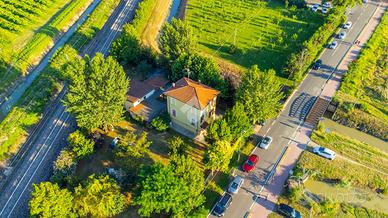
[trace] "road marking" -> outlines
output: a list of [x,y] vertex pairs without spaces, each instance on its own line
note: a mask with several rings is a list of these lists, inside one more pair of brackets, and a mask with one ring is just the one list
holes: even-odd
[[[46,151],[44,155],[40,161],[38,165],[33,172],[33,173],[28,181],[26,185],[22,191],[7,217],[8,218],[10,217],[13,211],[18,203],[20,199],[23,195],[25,191],[29,185],[29,184],[34,177],[37,171],[50,150],[49,148],[51,147],[51,146],[55,141],[62,129],[65,125],[70,116],[70,113],[68,113],[66,118],[61,124],[60,128],[52,141],[49,146],[46,147],[48,148]],[[16,191],[16,188],[15,189]]]
[[[52,128],[49,134],[45,140],[43,144],[38,151],[36,155],[31,162],[29,166],[25,172],[22,177],[19,181],[11,194],[8,199],[1,212],[0,211],[0,216],[2,215],[5,209],[9,203],[9,202],[13,196],[20,185],[22,181],[26,175],[27,173],[30,169],[42,150],[45,146],[44,146],[46,142],[54,130],[56,125],[60,119],[58,119],[55,123],[54,127]],[[61,119],[65,111],[65,108],[61,113],[60,117]]]

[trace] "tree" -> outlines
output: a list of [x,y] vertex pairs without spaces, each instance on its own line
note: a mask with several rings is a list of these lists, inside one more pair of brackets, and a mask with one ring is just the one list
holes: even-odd
[[73,197],[71,192],[66,189],[60,189],[58,185],[48,182],[43,182],[39,184],[33,184],[33,189],[31,198],[29,203],[30,213],[31,216],[46,217],[76,217],[73,208]]
[[159,163],[152,165],[149,170],[143,170],[140,175],[141,181],[141,193],[135,200],[135,204],[140,206],[138,213],[142,216],[149,216],[153,213],[166,213],[175,217],[183,217],[191,211],[204,203],[204,197],[202,194],[204,187],[204,175],[194,161],[183,156],[179,156],[172,161],[168,166],[164,166]]
[[119,38],[118,38],[112,43],[112,47],[110,53],[111,55],[117,59],[120,63],[124,65],[133,64],[137,64],[140,59],[141,48],[140,41],[138,38],[136,31],[133,25],[127,24],[123,26],[123,30]]
[[194,36],[192,28],[185,21],[179,20],[173,18],[171,23],[166,23],[162,28],[162,33],[160,39],[160,48],[165,57],[170,60],[174,60],[178,58],[182,54],[189,54],[195,51],[195,47],[196,43],[194,39]]
[[211,145],[208,149],[207,154],[207,161],[206,166],[213,171],[222,170],[227,170],[229,166],[229,164],[235,150],[228,141],[217,141]]
[[126,203],[125,196],[120,192],[120,188],[115,181],[108,176],[99,176],[91,175],[84,184],[79,186],[75,188],[75,207],[81,217],[89,216],[96,217],[111,217],[116,215],[120,213],[124,210]]
[[241,137],[247,136],[251,135],[253,131],[251,123],[249,118],[246,112],[243,104],[239,102],[236,102],[232,109],[227,111],[225,115],[225,119],[227,123],[230,130],[230,134],[232,135],[233,139],[232,141],[234,141]]
[[245,111],[250,119],[252,123],[263,121],[275,117],[277,113],[281,108],[281,104],[278,102],[282,99],[283,95],[281,92],[281,84],[279,80],[275,75],[275,71],[271,70],[263,72],[260,72],[257,66],[254,66],[242,76],[242,80],[240,86],[237,91],[237,101],[241,103],[244,107]]
[[211,143],[213,143],[217,141],[224,141],[231,142],[233,138],[232,134],[231,136],[231,131],[230,127],[225,119],[221,118],[223,119],[218,119],[211,123],[208,128],[206,136],[206,140]]
[[182,138],[178,136],[174,136],[169,140],[170,156],[180,155],[184,155],[187,147],[189,146],[184,142]]
[[122,67],[118,64],[116,60],[111,57],[106,58],[105,60],[103,54],[98,53],[91,61],[86,55],[85,60],[79,58],[67,67],[66,74],[70,79],[69,89],[65,103],[68,111],[75,115],[78,126],[90,130],[94,128],[103,127],[105,130],[109,124],[119,121],[123,112],[123,107],[125,100],[125,95],[128,90],[129,82]]
[[76,168],[77,163],[76,158],[76,154],[72,151],[65,149],[60,152],[60,153],[58,157],[54,163],[54,170],[53,175],[51,178],[51,180],[57,183],[62,186],[66,185],[67,184],[72,181],[72,176],[74,175]]
[[210,58],[202,56],[196,53],[190,54],[183,53],[185,54],[180,55],[178,59],[175,60],[172,66],[171,71],[171,78],[174,82],[178,80],[185,76],[189,76],[193,80],[199,81],[202,83],[218,90],[225,96],[228,90],[227,84],[222,77],[218,66],[216,62]]
[[78,130],[76,130],[76,131],[70,134],[68,138],[68,141],[71,148],[74,153],[80,158],[84,157],[94,152],[94,143],[91,139],[87,139],[83,133],[82,133]]

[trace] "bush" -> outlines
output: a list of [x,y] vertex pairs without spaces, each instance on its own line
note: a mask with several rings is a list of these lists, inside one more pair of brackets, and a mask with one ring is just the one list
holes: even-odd
[[188,144],[185,143],[182,138],[178,137],[179,136],[175,136],[169,140],[169,147],[170,151],[169,154],[170,156],[177,155],[181,155],[185,154],[186,149],[188,148]]
[[297,186],[299,187],[291,188],[289,191],[288,196],[293,203],[296,203],[300,201],[301,198],[302,200],[303,194],[303,187],[301,186]]
[[82,158],[94,152],[94,142],[91,140],[86,138],[85,135],[78,130],[69,135],[68,140],[70,146],[72,150],[77,156],[78,158]]
[[320,214],[325,215],[330,217],[334,217],[339,211],[340,207],[340,204],[337,202],[329,200],[326,200],[320,204]]
[[166,131],[169,127],[170,119],[169,120],[169,116],[167,113],[160,116],[159,116],[151,121],[152,128],[153,126],[157,131],[162,132]]

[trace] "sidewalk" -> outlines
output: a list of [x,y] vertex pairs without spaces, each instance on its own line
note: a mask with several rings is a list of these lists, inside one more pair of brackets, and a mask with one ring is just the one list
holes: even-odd
[[[267,217],[275,208],[277,201],[278,195],[280,195],[283,189],[283,185],[285,182],[291,169],[293,168],[301,154],[310,140],[310,136],[313,130],[313,126],[303,124],[298,130],[293,140],[290,141],[289,147],[287,152],[277,168],[276,173],[272,181],[266,186],[260,194],[258,199],[251,209],[255,217]],[[384,13],[387,4],[385,2],[384,5],[379,7],[374,14],[372,18],[362,31],[358,38],[360,41],[360,45],[353,45],[349,50],[345,57],[339,65],[336,71],[324,87],[320,96],[331,99],[339,87],[342,76],[346,72],[349,63],[357,58],[361,49],[366,43],[374,31]]]

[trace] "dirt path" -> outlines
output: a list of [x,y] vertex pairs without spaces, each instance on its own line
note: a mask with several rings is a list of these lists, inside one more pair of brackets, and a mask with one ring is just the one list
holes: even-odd
[[344,156],[337,154],[337,158],[339,158],[349,162],[353,164],[355,164],[369,169],[379,173],[388,176],[388,173],[386,173],[377,169],[373,168],[358,162]]

